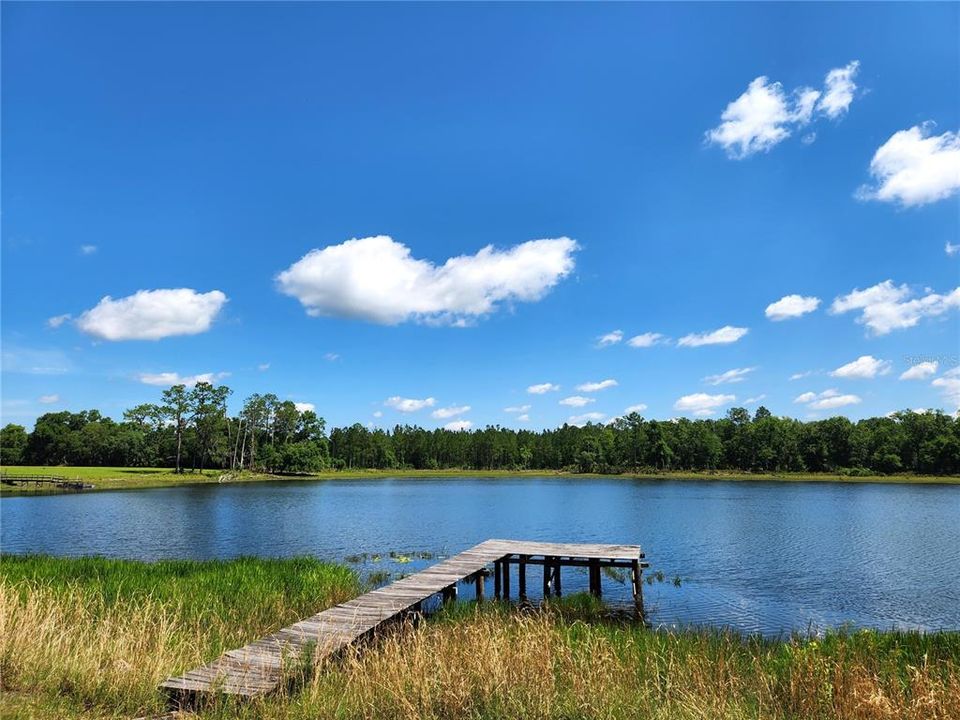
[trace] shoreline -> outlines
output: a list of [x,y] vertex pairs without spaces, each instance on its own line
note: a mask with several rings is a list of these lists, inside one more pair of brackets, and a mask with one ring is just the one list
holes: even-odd
[[[667,471],[611,474],[575,473],[553,470],[472,470],[454,469],[432,470],[394,469],[333,470],[307,474],[278,474],[206,470],[176,474],[171,469],[149,468],[8,466],[2,468],[4,474],[39,475],[55,475],[92,483],[94,487],[79,491],[87,493],[114,490],[151,489],[189,485],[230,484],[280,482],[311,482],[333,480],[408,478],[434,479],[467,477],[478,478],[580,478],[674,481],[770,482],[789,483],[806,482],[852,484],[960,485],[960,476],[909,475],[905,474],[887,475],[851,476],[828,473],[745,473],[732,471],[698,472]],[[0,496],[64,494],[72,491],[48,491],[0,484]]]

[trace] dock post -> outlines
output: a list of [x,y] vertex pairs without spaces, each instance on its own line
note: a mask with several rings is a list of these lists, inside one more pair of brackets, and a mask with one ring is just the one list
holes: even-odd
[[642,568],[639,560],[632,560],[632,572],[633,594],[636,618],[643,621],[645,618],[642,583]]
[[457,586],[454,584],[442,590],[442,600],[443,604],[447,604],[453,602],[457,599]]
[[500,560],[496,560],[494,563],[494,597],[498,602],[502,596],[502,564]]
[[554,559],[551,557],[544,557],[543,574],[543,585],[542,594],[544,599],[548,598],[551,593],[551,578],[553,571],[553,565]]
[[476,574],[475,583],[476,599],[478,603],[484,602],[485,584],[485,573],[482,571]]
[[502,587],[504,600],[510,601],[510,556],[506,556],[502,561]]
[[526,585],[526,569],[528,556],[524,555],[520,555],[518,565],[518,597],[521,602],[527,600]]
[[599,561],[595,559],[591,559],[589,562],[589,579],[590,593],[599,599],[602,595],[601,581],[600,572]]
[[560,598],[562,595],[562,589],[561,574],[562,562],[559,557],[555,559],[555,564],[553,578],[553,590],[556,597]]

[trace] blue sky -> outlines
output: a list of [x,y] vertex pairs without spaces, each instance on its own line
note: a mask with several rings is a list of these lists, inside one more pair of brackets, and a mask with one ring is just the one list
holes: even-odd
[[645,417],[716,417],[745,402],[795,417],[873,416],[904,408],[956,409],[960,401],[960,204],[960,6],[953,4],[757,5],[9,4],[3,5],[2,372],[3,421],[30,424],[42,412],[96,407],[115,417],[136,403],[156,401],[166,380],[207,375],[234,388],[233,411],[250,392],[269,392],[313,406],[332,423],[546,426],[592,418],[605,421],[641,404]]

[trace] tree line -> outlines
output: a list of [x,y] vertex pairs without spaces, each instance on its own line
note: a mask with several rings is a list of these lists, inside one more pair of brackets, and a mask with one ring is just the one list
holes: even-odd
[[255,394],[246,399],[239,414],[231,417],[226,409],[230,388],[199,382],[192,389],[178,384],[162,392],[159,404],[143,404],[125,411],[119,423],[95,410],[47,413],[38,419],[32,432],[12,423],[0,430],[0,460],[3,464],[171,467],[177,472],[209,468],[274,472],[307,473],[329,469],[508,470],[533,469],[599,473],[662,471],[828,472],[854,475],[879,473],[960,474],[960,418],[937,412],[905,412],[853,422],[843,416],[807,422],[773,415],[763,406],[752,415],[745,408],[733,408],[722,419],[647,420],[635,412],[608,424],[570,425],[539,431],[490,426],[472,431],[453,431],[398,424],[391,430],[355,425],[327,430],[324,418],[271,394]]

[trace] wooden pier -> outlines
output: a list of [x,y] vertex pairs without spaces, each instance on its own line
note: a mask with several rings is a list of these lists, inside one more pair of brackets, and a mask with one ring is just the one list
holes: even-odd
[[511,566],[517,566],[517,593],[520,600],[526,599],[528,568],[543,568],[542,590],[545,597],[562,594],[561,567],[584,567],[589,570],[589,590],[598,597],[601,593],[601,567],[627,568],[631,575],[631,586],[637,615],[643,617],[642,570],[647,566],[640,545],[569,544],[503,540],[487,540],[459,554],[393,583],[326,610],[238,649],[229,651],[211,663],[165,681],[160,687],[176,705],[189,704],[199,696],[222,693],[252,698],[276,691],[303,662],[315,664],[374,634],[378,628],[422,609],[423,603],[438,594],[445,602],[455,600],[459,583],[475,582],[478,602],[484,600],[484,581],[493,566],[494,594],[497,599],[509,600],[511,595]]
[[33,484],[38,490],[44,486],[54,487],[60,489],[78,491],[94,488],[92,484],[57,476],[37,475],[14,475],[4,474],[0,476],[0,483],[12,486],[27,486]]

